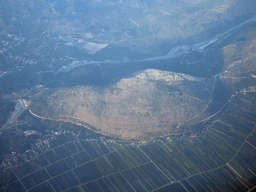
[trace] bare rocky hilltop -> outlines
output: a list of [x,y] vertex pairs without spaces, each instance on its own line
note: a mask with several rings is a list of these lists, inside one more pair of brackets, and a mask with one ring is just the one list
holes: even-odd
[[205,79],[182,74],[149,69],[138,73],[132,77],[122,79],[117,83],[106,88],[98,88],[86,86],[78,86],[70,88],[62,88],[50,93],[43,92],[35,96],[30,107],[31,112],[43,118],[58,119],[58,120],[75,118],[85,123],[90,127],[97,131],[106,135],[127,139],[136,139],[147,138],[159,135],[168,134],[176,134],[182,131],[176,128],[180,124],[188,121],[203,111],[212,99],[212,90],[215,78]]
[[[134,73],[131,77],[123,78],[111,85],[104,87],[99,87],[84,85],[51,89],[42,86],[34,87],[30,98],[31,104],[29,108],[32,113],[42,118],[64,121],[72,121],[83,125],[105,135],[126,139],[145,139],[170,134],[177,134],[184,133],[184,124],[195,123],[198,121],[205,120],[214,115],[207,110],[208,106],[212,105],[214,98],[214,91],[218,75],[208,78],[196,77],[184,74],[151,69],[147,69],[139,72]],[[223,83],[224,87],[233,95],[239,92],[256,92],[255,81],[256,77],[255,70],[255,27],[252,26],[235,36],[231,42],[219,49],[223,52],[223,58],[224,66],[222,71],[219,75],[219,81]]]

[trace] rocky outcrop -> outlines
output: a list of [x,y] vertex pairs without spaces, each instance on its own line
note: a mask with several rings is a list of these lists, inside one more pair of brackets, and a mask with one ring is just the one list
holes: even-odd
[[188,75],[150,69],[138,73],[130,78],[122,79],[117,83],[103,89],[98,89],[91,87],[81,86],[69,88],[58,89],[42,99],[40,94],[35,97],[30,108],[33,113],[46,118],[50,114],[49,118],[61,119],[73,118],[78,119],[102,133],[113,136],[126,139],[136,139],[154,137],[160,135],[178,133],[182,130],[177,129],[178,124],[187,122],[195,116],[203,111],[212,99],[213,78],[209,79],[193,77]]
[[223,69],[220,75],[220,79],[226,87],[231,93],[242,92],[256,92],[256,64],[255,66],[256,58],[255,52],[256,48],[256,29],[250,28],[238,36],[236,42],[226,46],[223,49],[224,60],[225,64]]

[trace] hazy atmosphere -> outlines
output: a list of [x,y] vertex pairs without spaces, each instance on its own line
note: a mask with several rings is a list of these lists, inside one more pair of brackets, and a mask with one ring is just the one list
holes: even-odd
[[154,191],[158,192],[253,191],[256,186],[256,2],[249,0],[82,0],[6,0],[0,2],[0,192],[60,192],[111,192]]

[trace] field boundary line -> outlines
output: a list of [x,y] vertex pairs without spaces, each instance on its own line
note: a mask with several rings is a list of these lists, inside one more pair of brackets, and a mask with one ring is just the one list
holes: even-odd
[[[227,165],[229,168],[228,163],[229,163],[234,160],[234,159],[238,154],[244,145],[247,141],[248,137],[255,131],[256,127],[256,124],[253,129],[247,136],[235,154],[229,161],[224,164],[217,167],[213,169],[211,169],[207,171],[201,172],[190,176],[182,179],[180,180],[176,180],[172,182],[166,184],[160,187],[153,190],[154,191],[156,191],[172,184],[178,182],[184,181],[192,177],[203,174],[214,171],[223,167]],[[230,169],[232,170],[231,167]]]

